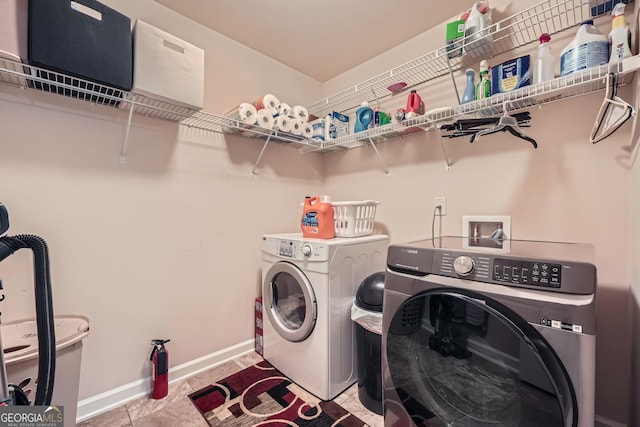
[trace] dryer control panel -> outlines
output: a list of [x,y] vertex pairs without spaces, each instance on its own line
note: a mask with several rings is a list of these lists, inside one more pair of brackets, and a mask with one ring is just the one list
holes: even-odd
[[321,242],[290,239],[270,238],[264,238],[262,251],[277,256],[287,259],[304,261],[305,260],[317,262],[320,261],[327,261],[329,257],[329,246]]

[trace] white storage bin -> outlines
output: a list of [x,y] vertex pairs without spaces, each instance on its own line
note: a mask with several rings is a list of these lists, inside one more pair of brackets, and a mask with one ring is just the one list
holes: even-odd
[[330,202],[334,206],[335,214],[335,237],[354,237],[372,235],[377,205],[381,202],[367,200],[369,201],[356,201]]
[[[24,73],[23,67],[15,62],[28,63],[28,1],[22,0],[2,0],[2,13],[0,13],[0,67],[17,72]],[[0,77],[0,81],[26,86],[26,80],[22,77],[15,76],[3,73]]]
[[195,46],[149,24],[138,19],[135,24],[133,31],[133,54],[134,58],[133,85],[132,94],[141,95],[171,104],[178,105],[190,110],[201,110],[204,105],[204,50]]
[[[54,323],[56,342],[56,366],[53,391],[51,404],[64,406],[64,427],[71,427],[76,425],[76,420],[82,350],[82,340],[89,334],[89,319],[83,316],[55,316]],[[35,394],[38,370],[38,346],[36,320],[31,319],[3,323],[0,327],[7,375],[9,383],[18,384],[28,377],[32,379],[25,388],[33,390],[28,396],[31,401],[35,398]]]

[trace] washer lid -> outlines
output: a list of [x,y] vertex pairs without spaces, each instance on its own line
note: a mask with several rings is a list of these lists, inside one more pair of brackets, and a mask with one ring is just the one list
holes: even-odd
[[385,272],[377,272],[368,276],[363,280],[356,293],[356,300],[355,302],[358,307],[376,312],[383,312],[383,299],[385,279]]

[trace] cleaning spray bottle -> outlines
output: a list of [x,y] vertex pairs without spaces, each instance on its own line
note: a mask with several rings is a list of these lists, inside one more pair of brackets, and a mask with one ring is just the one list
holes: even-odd
[[480,80],[476,86],[475,95],[476,100],[488,98],[491,96],[491,82],[489,76],[489,68],[488,64],[486,60],[482,60],[480,63],[480,72],[479,74]]
[[624,17],[625,3],[618,3],[613,9],[611,14],[612,18],[612,28],[608,36],[610,52],[610,57],[609,62],[614,62],[622,60],[624,58],[632,56],[630,45],[631,33]]
[[549,34],[543,33],[539,38],[540,44],[538,48],[538,53],[534,68],[534,84],[540,83],[554,79],[555,59],[551,53],[550,42],[551,38]]

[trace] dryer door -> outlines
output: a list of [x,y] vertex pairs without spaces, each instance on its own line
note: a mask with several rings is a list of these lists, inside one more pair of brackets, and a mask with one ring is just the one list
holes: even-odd
[[[455,288],[437,288],[416,295],[403,302],[395,312],[386,334],[385,403],[385,425],[418,425],[531,426],[564,427],[577,425],[577,407],[576,398],[569,376],[559,358],[539,332],[513,311],[496,301],[467,290]],[[385,293],[385,304],[398,305],[392,293]]]
[[317,316],[317,307],[315,294],[310,282],[302,271],[293,264],[286,262],[276,262],[268,271],[263,282],[263,302],[266,313],[272,325],[279,335],[288,341],[297,342],[305,340],[311,333],[314,328]]

